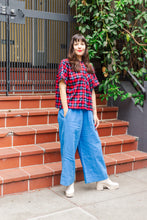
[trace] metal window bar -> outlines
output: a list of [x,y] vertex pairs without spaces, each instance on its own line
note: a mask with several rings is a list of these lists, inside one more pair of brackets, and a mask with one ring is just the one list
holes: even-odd
[[[0,84],[0,92],[14,93],[21,92],[55,92],[55,81],[58,65],[61,59],[65,58],[67,54],[67,49],[69,44],[70,32],[70,23],[73,21],[69,11],[68,0],[20,0],[13,0],[9,1],[7,0],[4,5],[7,6],[7,11],[6,15],[0,15],[0,69],[0,75],[1,79]],[[11,10],[12,8],[15,16],[11,16]],[[6,61],[6,54],[8,59]],[[34,4],[36,1],[36,7]],[[6,23],[6,17],[8,21]]]

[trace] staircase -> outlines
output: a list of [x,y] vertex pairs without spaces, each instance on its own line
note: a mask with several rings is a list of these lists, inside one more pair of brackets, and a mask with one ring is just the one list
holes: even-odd
[[[2,96],[0,98],[0,196],[8,194],[33,190],[46,187],[52,187],[60,184],[61,164],[59,134],[57,119],[58,110],[55,107],[55,95],[36,95],[34,96],[8,96],[10,97]],[[116,107],[107,107],[106,101],[101,102],[98,94],[97,99],[97,109],[99,118],[101,122],[99,126],[98,130],[102,144],[102,148],[107,168],[108,174],[110,175],[147,167],[147,153],[141,152],[137,150],[138,144],[138,138],[127,134],[128,122],[117,120],[118,108]],[[84,178],[82,168],[79,157],[78,152],[76,154],[76,181],[82,181]]]

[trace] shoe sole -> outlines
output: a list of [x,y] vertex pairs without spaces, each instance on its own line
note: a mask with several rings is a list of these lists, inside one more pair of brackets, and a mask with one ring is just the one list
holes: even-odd
[[74,195],[74,193],[70,194],[69,194],[65,192],[66,197],[68,198],[72,198]]
[[100,186],[98,186],[97,189],[99,191],[103,191],[105,189],[114,190],[119,189],[119,186],[113,187],[111,187],[104,185]]

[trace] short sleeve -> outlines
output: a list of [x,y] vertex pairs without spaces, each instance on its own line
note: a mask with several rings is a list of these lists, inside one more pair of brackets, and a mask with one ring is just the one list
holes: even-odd
[[94,72],[92,75],[91,73],[91,86],[90,84],[91,90],[99,85],[99,82]]
[[91,90],[99,85],[99,82],[95,74],[95,71],[93,66],[92,64],[93,74],[91,74],[90,81],[90,88]]
[[59,66],[58,71],[58,82],[59,82],[63,79],[67,85],[68,75],[69,67],[67,62],[65,61],[67,60],[62,60]]

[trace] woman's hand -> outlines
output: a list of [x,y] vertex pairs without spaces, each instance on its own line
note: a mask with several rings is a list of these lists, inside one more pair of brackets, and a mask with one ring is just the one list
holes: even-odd
[[68,108],[64,108],[66,109],[63,109],[64,113],[64,116],[65,118],[68,111]]
[[96,113],[95,115],[94,113],[93,117],[94,119],[95,129],[97,129],[100,123],[98,118]]

